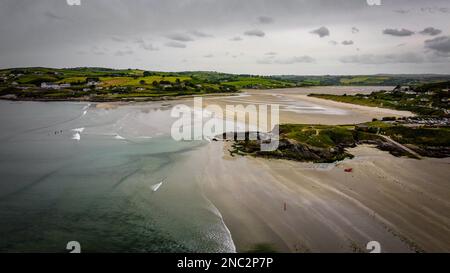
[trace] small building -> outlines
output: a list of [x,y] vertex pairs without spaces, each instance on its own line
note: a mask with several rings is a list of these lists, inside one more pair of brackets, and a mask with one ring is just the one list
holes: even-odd
[[412,91],[412,88],[409,86],[398,86],[392,91],[401,92],[399,91],[404,92]]
[[366,124],[357,124],[355,127],[355,128],[357,131],[361,131],[365,132],[369,131],[369,126]]
[[57,90],[61,88],[59,85],[60,84],[50,83],[43,82],[42,84],[41,82],[41,88],[46,89],[53,89]]
[[96,86],[100,84],[100,82],[96,81],[88,81],[87,84],[89,86]]
[[41,88],[46,89],[53,89],[58,90],[64,88],[70,88],[71,86],[71,84],[66,83],[62,84],[50,83],[43,82],[42,84],[41,82]]

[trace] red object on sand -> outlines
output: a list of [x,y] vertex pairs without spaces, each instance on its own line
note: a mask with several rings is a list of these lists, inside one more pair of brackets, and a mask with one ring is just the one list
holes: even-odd
[[353,168],[348,168],[344,170],[345,172],[349,173],[353,171]]

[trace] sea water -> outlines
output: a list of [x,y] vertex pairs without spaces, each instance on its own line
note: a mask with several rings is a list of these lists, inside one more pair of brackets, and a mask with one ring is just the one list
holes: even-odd
[[202,170],[202,162],[191,162],[189,157],[207,142],[198,141],[174,141],[170,135],[172,121],[170,114],[171,107],[158,103],[133,104],[116,107],[104,107],[91,103],[47,102],[18,102],[0,101],[0,252],[66,252],[67,242],[76,241],[80,243],[82,252],[234,252],[235,248],[229,232],[216,208],[204,197],[197,182]]

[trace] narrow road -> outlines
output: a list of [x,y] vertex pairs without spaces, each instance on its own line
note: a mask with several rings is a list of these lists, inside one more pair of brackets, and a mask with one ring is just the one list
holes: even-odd
[[416,157],[420,159],[423,157],[419,155],[419,154],[407,147],[402,144],[399,143],[395,141],[389,137],[384,135],[379,134],[382,138],[391,143],[402,149]]

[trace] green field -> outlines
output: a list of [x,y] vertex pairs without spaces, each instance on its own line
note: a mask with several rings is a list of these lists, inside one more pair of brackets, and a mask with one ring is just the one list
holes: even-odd
[[[264,76],[201,71],[179,72],[160,72],[131,69],[85,68],[70,68],[58,69],[37,67],[35,68],[17,68],[0,70],[0,97],[9,98],[36,100],[103,100],[132,100],[133,97],[154,99],[160,97],[222,93],[234,93],[244,89],[268,89],[313,86],[358,85],[371,85],[390,86],[400,84],[414,84],[427,83],[432,85],[445,80],[450,81],[450,76],[434,75],[385,75],[353,76],[298,76],[292,75]],[[357,97],[335,98],[328,97],[336,100],[373,106],[397,108],[389,99],[375,97],[368,100],[363,100]],[[41,88],[41,83],[70,84],[70,88],[65,87],[65,90],[50,90]],[[87,82],[94,81],[99,82],[94,86],[87,86]]]

